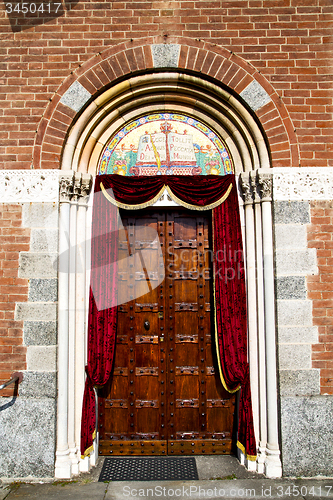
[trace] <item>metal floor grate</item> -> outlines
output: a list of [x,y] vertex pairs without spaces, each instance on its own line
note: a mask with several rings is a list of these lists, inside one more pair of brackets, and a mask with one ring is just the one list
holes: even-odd
[[100,482],[107,481],[143,481],[166,480],[198,480],[198,475],[195,458],[193,457],[188,458],[182,457],[131,457],[127,458],[123,457],[119,458],[111,457],[113,458],[106,457],[103,466],[99,479]]

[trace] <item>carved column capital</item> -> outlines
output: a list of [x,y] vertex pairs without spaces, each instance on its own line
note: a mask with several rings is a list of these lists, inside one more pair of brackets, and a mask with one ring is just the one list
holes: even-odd
[[78,202],[81,204],[85,204],[90,193],[92,185],[92,176],[89,174],[83,174],[79,172],[70,172],[61,175],[59,179],[59,190],[60,202]]
[[73,194],[74,175],[74,171],[70,173],[62,174],[59,179],[59,199],[61,203],[69,203]]
[[272,196],[273,178],[273,174],[271,173],[258,172],[257,179],[258,177],[259,191],[260,189],[261,198],[263,202],[268,201],[272,201]]
[[88,200],[89,195],[91,191],[92,185],[92,178],[91,174],[88,174],[84,173],[83,175],[82,173],[81,184],[81,189],[79,201],[79,204],[86,204]]
[[71,198],[72,203],[73,202],[77,202],[79,198],[81,195],[82,175],[81,173],[77,172],[75,172],[73,182],[73,190]]
[[240,174],[240,183],[244,200],[245,205],[248,205],[253,203],[253,195],[251,183],[250,178],[250,173],[248,172],[244,172]]
[[257,178],[257,172],[255,171],[251,171],[250,174],[250,183],[252,188],[252,192],[254,203],[256,204],[260,203],[261,199],[260,198],[260,192],[258,183]]

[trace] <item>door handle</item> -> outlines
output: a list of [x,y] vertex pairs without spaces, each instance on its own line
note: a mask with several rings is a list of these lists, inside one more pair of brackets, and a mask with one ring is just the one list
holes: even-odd
[[144,328],[148,331],[150,328],[150,323],[147,319],[144,323]]

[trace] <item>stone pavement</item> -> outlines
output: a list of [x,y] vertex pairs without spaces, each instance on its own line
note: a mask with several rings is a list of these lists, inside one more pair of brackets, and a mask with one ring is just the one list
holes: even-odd
[[326,499],[333,499],[333,479],[290,479],[286,478],[273,480],[245,470],[239,463],[235,457],[217,456],[200,456],[196,458],[199,477],[198,481],[107,482],[103,483],[97,482],[104,459],[99,460],[98,466],[89,474],[82,474],[77,478],[71,481],[58,481],[26,483],[14,482],[10,484],[3,484],[0,488],[0,500],[87,500],[129,500],[145,498],[150,500],[161,499],[166,500],[189,499],[194,500],[217,499],[233,500],[246,498],[259,499],[269,498],[275,500],[290,500],[296,498],[300,500]]

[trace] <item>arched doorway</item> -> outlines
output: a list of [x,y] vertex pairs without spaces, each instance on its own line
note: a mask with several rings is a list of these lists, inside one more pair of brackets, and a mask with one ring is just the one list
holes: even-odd
[[[241,209],[246,243],[246,261],[248,293],[249,327],[249,354],[256,429],[259,445],[258,470],[263,471],[264,465],[271,460],[273,468],[280,467],[277,439],[277,420],[272,420],[275,431],[271,432],[272,447],[267,448],[267,425],[271,421],[267,416],[266,384],[267,380],[267,367],[265,358],[267,351],[265,344],[267,336],[265,321],[270,332],[269,337],[274,346],[273,357],[275,352],[274,327],[274,298],[272,285],[264,287],[264,279],[273,280],[272,258],[267,266],[267,277],[265,278],[262,268],[256,266],[256,262],[261,262],[265,251],[270,252],[268,237],[266,251],[263,247],[262,226],[264,220],[270,234],[272,229],[268,212],[262,218],[262,209],[265,201],[270,211],[270,198],[266,196],[267,183],[263,169],[267,169],[270,165],[267,141],[258,120],[248,106],[230,90],[208,79],[172,69],[155,71],[143,76],[135,76],[125,79],[97,96],[78,118],[70,130],[62,156],[62,169],[76,172],[74,179],[79,183],[85,181],[88,172],[94,176],[102,153],[110,138],[126,124],[142,116],[148,112],[176,112],[197,118],[225,141],[233,161],[236,175],[242,173],[243,192],[245,193],[245,207],[240,194],[240,201],[245,210]],[[77,324],[77,331],[84,331],[85,320],[83,314]],[[81,222],[77,219],[71,224],[86,224],[87,217],[81,209]],[[70,389],[68,397],[80,402],[80,390],[70,396]],[[270,386],[274,386],[275,368],[270,364],[272,374]],[[81,355],[81,367],[78,377],[84,379],[83,363]],[[264,303],[264,291],[269,289],[270,299]],[[266,315],[267,306],[270,310],[270,327]],[[170,200],[165,197],[162,203],[168,205]],[[79,425],[79,418],[75,417],[77,430]],[[270,407],[276,414],[276,404]],[[87,236],[89,231],[89,223],[87,223]],[[64,179],[67,172],[63,172]],[[76,374],[79,369],[77,363]]]

